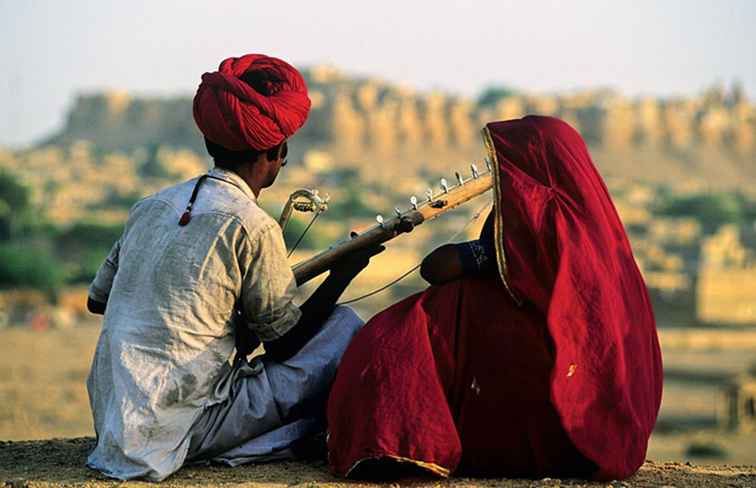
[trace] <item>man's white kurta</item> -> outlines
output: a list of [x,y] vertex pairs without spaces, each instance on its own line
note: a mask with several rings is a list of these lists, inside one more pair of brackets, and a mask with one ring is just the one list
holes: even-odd
[[97,437],[97,446],[88,459],[89,465],[119,479],[145,476],[158,481],[178,469],[185,461],[190,445],[190,429],[206,408],[227,400],[238,375],[250,375],[244,368],[230,368],[229,359],[234,349],[234,309],[241,304],[247,324],[263,342],[279,338],[295,325],[302,314],[292,300],[296,289],[293,274],[287,262],[282,234],[276,222],[257,205],[254,194],[237,174],[215,168],[209,174],[223,180],[207,179],[202,183],[188,226],[178,225],[197,179],[168,188],[137,203],[131,210],[124,233],[97,274],[88,294],[93,299],[107,304],[103,326],[87,384]]

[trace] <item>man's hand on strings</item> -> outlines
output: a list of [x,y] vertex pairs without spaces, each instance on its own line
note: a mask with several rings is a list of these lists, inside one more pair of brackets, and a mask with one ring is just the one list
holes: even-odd
[[399,222],[396,227],[397,233],[407,233],[411,232],[414,228],[414,224],[407,216],[402,216]]
[[347,281],[351,281],[355,277],[369,264],[371,258],[385,250],[385,246],[381,245],[377,245],[369,247],[348,255],[341,259],[332,269],[330,273],[332,277]]

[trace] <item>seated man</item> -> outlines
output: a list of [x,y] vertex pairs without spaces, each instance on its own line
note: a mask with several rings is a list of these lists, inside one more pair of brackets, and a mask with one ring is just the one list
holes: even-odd
[[[194,100],[194,116],[216,165],[208,174],[163,190],[138,202],[131,210],[125,229],[90,286],[88,308],[105,317],[87,384],[98,442],[87,465],[117,479],[145,478],[158,481],[178,470],[185,462],[215,460],[232,464],[290,457],[297,441],[324,430],[325,400],[340,357],[362,322],[349,308],[334,306],[344,289],[382,247],[370,249],[341,263],[300,308],[292,302],[296,287],[278,224],[256,204],[261,189],[272,185],[285,162],[288,138],[303,125],[311,104],[300,72],[281,60],[256,54],[224,60],[218,72],[205,74]],[[267,353],[249,363],[245,356],[262,341]],[[228,362],[236,346],[237,359]]]

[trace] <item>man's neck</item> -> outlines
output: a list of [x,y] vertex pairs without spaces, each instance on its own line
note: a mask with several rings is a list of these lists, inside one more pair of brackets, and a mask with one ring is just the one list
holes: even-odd
[[249,187],[257,199],[259,196],[260,192],[262,188],[262,184],[254,178],[244,172],[239,172],[237,173]]
[[259,177],[252,169],[253,165],[249,164],[245,164],[237,167],[233,172],[239,176],[247,185],[254,194],[256,198],[258,198],[262,188],[262,182]]

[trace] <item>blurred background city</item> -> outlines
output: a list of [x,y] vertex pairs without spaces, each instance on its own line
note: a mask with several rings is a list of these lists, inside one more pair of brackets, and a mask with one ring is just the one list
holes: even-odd
[[[293,264],[374,223],[376,215],[408,208],[410,198],[480,161],[485,156],[479,131],[486,122],[534,114],[553,115],[568,121],[583,135],[615,201],[652,297],[664,354],[665,388],[662,410],[648,457],[653,459],[756,464],[756,34],[756,6],[750,2],[578,2],[568,7],[555,2],[535,2],[527,8],[514,2],[469,2],[475,6],[391,3],[356,7],[348,2],[288,7],[275,13],[259,2],[232,2],[213,8],[199,2],[106,4],[0,1],[0,290],[0,440],[93,435],[84,383],[98,333],[99,319],[85,312],[86,286],[123,228],[130,206],[146,194],[204,173],[211,164],[192,118],[191,97],[202,72],[214,70],[223,57],[258,51],[287,59],[303,70],[313,106],[307,125],[291,140],[290,162],[272,188],[262,193],[261,204],[276,218],[291,191],[307,186],[330,196],[330,208],[308,232],[291,258]],[[412,268],[434,247],[449,240],[475,239],[483,219],[470,220],[491,201],[490,193],[393,241],[347,292],[345,300],[375,290]],[[385,291],[354,304],[364,318],[425,286],[416,272]],[[289,246],[301,235],[311,217],[296,214],[285,235]]]

